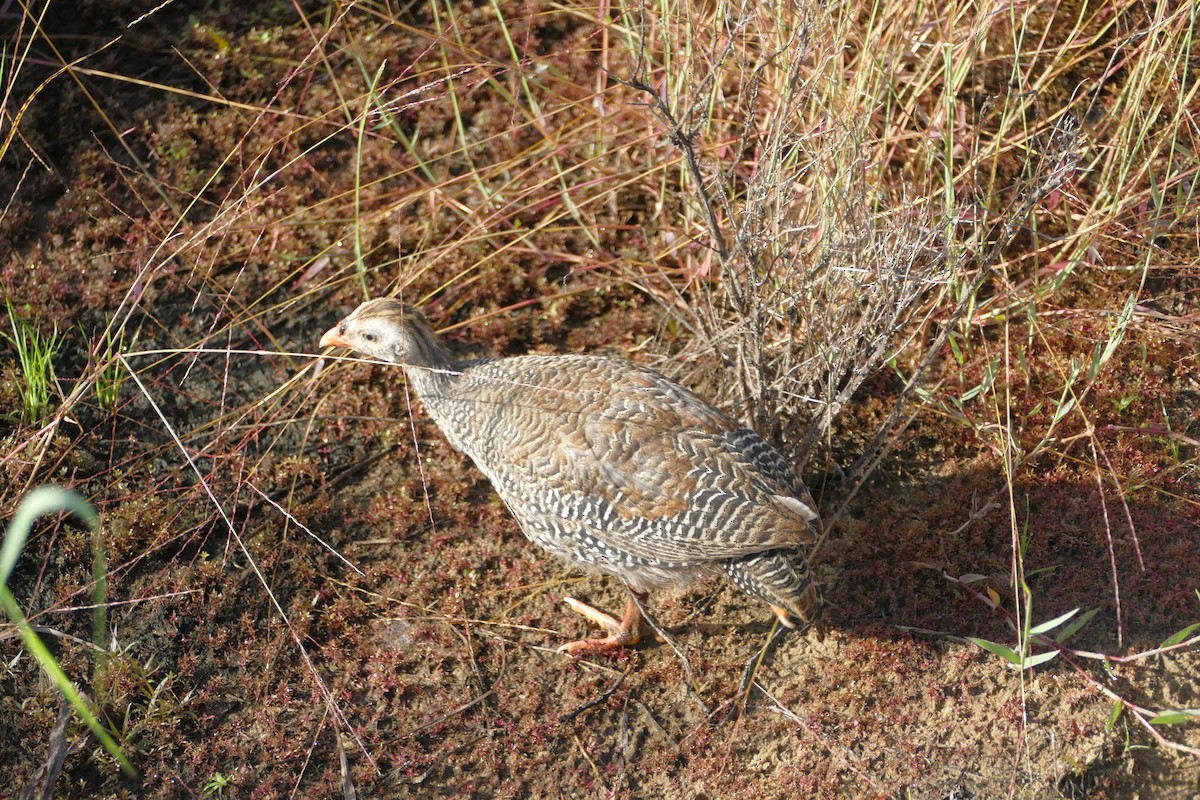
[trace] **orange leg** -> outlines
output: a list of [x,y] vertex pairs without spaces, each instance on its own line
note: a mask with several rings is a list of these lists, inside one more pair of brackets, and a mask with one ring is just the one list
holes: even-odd
[[559,652],[578,654],[586,652],[600,652],[636,644],[641,639],[641,624],[643,618],[637,604],[632,598],[628,601],[623,618],[619,621],[610,615],[568,596],[565,601],[572,609],[609,631],[609,635],[602,639],[588,639],[571,642],[558,648]]
[[785,609],[779,606],[771,605],[772,610],[783,625],[790,629],[795,629],[796,625],[790,618],[790,613]]

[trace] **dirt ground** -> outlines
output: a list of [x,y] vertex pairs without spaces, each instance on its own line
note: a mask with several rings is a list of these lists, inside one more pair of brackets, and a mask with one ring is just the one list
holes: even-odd
[[[59,698],[10,626],[0,627],[0,797],[19,797],[60,739],[70,750],[50,797],[148,797],[357,797],[894,798],[1200,798],[1200,722],[1152,726],[1181,750],[1166,746],[1114,698],[1155,711],[1200,707],[1200,656],[1195,645],[1136,659],[1200,618],[1200,418],[1200,286],[1194,220],[1182,220],[1176,263],[1140,288],[1138,318],[1082,400],[1117,486],[1103,474],[1078,422],[1014,476],[995,443],[948,414],[921,412],[858,491],[841,477],[882,423],[903,382],[882,369],[857,394],[803,474],[827,519],[844,507],[816,566],[831,610],[829,632],[774,635],[770,610],[717,580],[649,604],[682,651],[652,640],[615,656],[567,657],[554,649],[588,630],[561,600],[568,595],[617,611],[625,598],[614,580],[577,574],[528,543],[481,473],[445,442],[395,368],[317,360],[319,335],[364,298],[404,288],[462,353],[605,352],[645,362],[710,395],[724,366],[690,351],[691,332],[619,263],[653,263],[666,211],[632,178],[642,166],[614,156],[602,188],[616,198],[576,212],[557,187],[586,156],[577,150],[542,154],[525,79],[539,75],[563,97],[595,86],[601,27],[580,8],[529,4],[409,6],[171,4],[130,25],[157,3],[49,6],[41,36],[10,6],[0,16],[8,41],[36,44],[15,86],[33,96],[0,163],[0,277],[15,314],[61,332],[57,396],[76,399],[53,425],[21,419],[21,371],[7,340],[0,351],[0,435],[6,520],[27,488],[49,482],[76,488],[100,510],[108,561],[109,668],[97,678],[90,654],[91,536],[73,522],[47,519],[33,534],[9,585],[67,672],[102,711],[139,773],[129,778],[76,721],[56,735]],[[1089,358],[1134,277],[1098,269],[1069,284],[1021,379],[1008,386],[1015,428],[1045,425],[1070,357]],[[965,638],[1012,644],[1014,539],[1021,540],[1033,620],[1099,609],[1056,660],[1021,672]],[[493,215],[490,192],[540,170],[548,198]],[[927,385],[948,394],[978,381],[990,355],[959,369],[948,346]],[[672,150],[634,94],[614,83],[605,102],[642,121],[624,131]],[[437,91],[408,96],[407,66],[440,58],[432,42],[454,44]],[[355,123],[378,65],[398,100],[368,125]],[[121,351],[114,406],[95,393],[98,363]],[[506,72],[513,40],[529,69]],[[67,79],[54,65],[86,56]],[[128,319],[121,336],[104,334],[113,318]],[[980,326],[980,341],[998,343],[999,330]],[[482,165],[510,164],[505,178]]]

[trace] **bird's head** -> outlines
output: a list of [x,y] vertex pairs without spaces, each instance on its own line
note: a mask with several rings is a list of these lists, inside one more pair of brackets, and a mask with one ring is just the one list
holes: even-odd
[[438,340],[423,313],[393,298],[381,298],[365,302],[339,323],[324,334],[319,342],[321,347],[339,346],[348,348],[367,356],[394,363],[412,366],[445,367],[454,360]]

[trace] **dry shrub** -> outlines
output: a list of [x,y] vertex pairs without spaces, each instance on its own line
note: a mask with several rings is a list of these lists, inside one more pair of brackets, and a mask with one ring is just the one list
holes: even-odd
[[[904,385],[884,423],[849,472],[862,480],[886,449],[907,404],[950,335],[978,302],[978,294],[1038,203],[1072,178],[1079,160],[1079,128],[1069,113],[1049,124],[1040,119],[1021,142],[1018,173],[1001,197],[988,197],[996,213],[982,214],[983,201],[971,203],[973,166],[955,169],[966,150],[979,154],[984,131],[964,132],[963,122],[928,96],[947,92],[964,70],[949,63],[942,77],[926,74],[901,91],[894,69],[912,55],[911,29],[893,23],[909,11],[898,7],[873,19],[864,31],[814,4],[800,2],[771,7],[745,2],[735,6],[719,4],[702,24],[664,17],[652,19],[644,8],[625,16],[640,37],[637,67],[628,85],[639,90],[682,157],[681,189],[692,201],[682,214],[681,281],[645,283],[695,334],[694,354],[713,354],[738,377],[713,393],[719,403],[740,407],[751,425],[777,440],[801,467],[830,434],[835,421],[867,379],[893,359],[909,368]],[[678,75],[689,76],[674,96],[667,89]]]
[[[946,255],[927,200],[914,200],[876,187],[874,166],[880,155],[869,108],[844,81],[842,57],[834,41],[830,18],[805,4],[789,5],[789,12],[745,2],[739,7],[710,17],[708,25],[688,27],[694,38],[672,53],[643,51],[641,70],[629,83],[642,90],[686,163],[699,226],[688,233],[711,248],[720,267],[710,270],[698,263],[705,255],[692,248],[691,282],[664,298],[697,335],[696,350],[714,353],[737,373],[718,402],[742,406],[751,424],[784,445],[800,464],[805,462],[863,382],[896,353],[899,338],[931,290],[946,285]],[[697,76],[678,100],[671,103],[653,89],[650,63],[673,61],[673,71]]]

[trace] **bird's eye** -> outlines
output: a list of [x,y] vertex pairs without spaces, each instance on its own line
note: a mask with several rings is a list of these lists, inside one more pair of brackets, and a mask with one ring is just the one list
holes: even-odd
[[363,334],[364,340],[369,343],[374,343],[377,338],[376,334],[367,332]]

